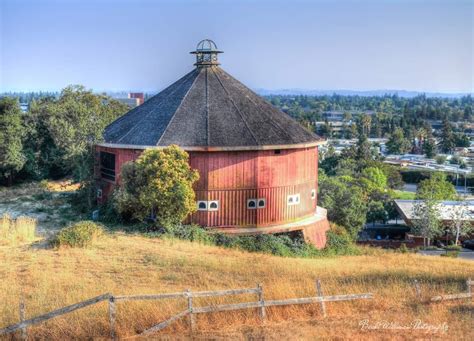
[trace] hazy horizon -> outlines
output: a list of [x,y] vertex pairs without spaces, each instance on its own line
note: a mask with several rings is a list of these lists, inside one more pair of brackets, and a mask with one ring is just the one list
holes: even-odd
[[465,94],[474,93],[473,22],[474,5],[470,0],[394,1],[357,0],[329,1],[222,1],[204,0],[200,1],[90,0],[61,2],[57,0],[0,0],[0,92],[15,91],[58,91],[70,84],[81,84],[96,91],[134,91],[157,92],[193,69],[194,57],[189,53],[200,39],[212,38],[225,53],[220,56],[222,68],[253,89],[269,91],[293,90],[310,91],[402,91],[428,93]]

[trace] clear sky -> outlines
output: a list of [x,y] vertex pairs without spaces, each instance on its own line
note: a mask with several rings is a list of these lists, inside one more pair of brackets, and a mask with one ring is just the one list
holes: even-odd
[[471,92],[474,88],[474,52],[474,0],[321,0],[317,1],[243,0],[180,0],[168,1],[134,0],[0,0],[0,91],[58,90],[69,84],[82,84],[95,90],[160,90],[192,69],[194,58],[189,53],[202,38],[212,38],[225,53],[220,58],[223,69],[253,88],[275,89],[290,88],[325,90],[332,89],[366,90],[387,89],[401,89],[432,92]]

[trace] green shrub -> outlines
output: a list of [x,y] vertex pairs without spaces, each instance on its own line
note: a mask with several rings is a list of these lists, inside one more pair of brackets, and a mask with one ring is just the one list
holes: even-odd
[[332,255],[356,255],[360,254],[360,249],[355,245],[351,236],[346,229],[342,227],[335,224],[331,224],[331,229],[326,233],[327,241],[326,246],[323,250],[325,254]]
[[214,233],[196,225],[187,225],[179,224],[164,228],[160,228],[152,227],[147,235],[151,237],[165,237],[174,238],[211,245],[254,252],[266,253],[279,256],[286,257],[317,258],[315,257],[338,255],[358,255],[362,253],[361,248],[355,245],[349,233],[343,228],[333,224],[327,234],[328,239],[326,248],[322,250],[318,250],[311,244],[306,243],[301,233],[291,236],[287,234],[281,234],[277,235],[267,234],[248,236],[231,236],[220,233]]
[[443,248],[447,251],[461,251],[462,249],[463,248],[459,245],[450,245]]
[[184,240],[188,240],[193,242],[197,242],[205,244],[210,245],[214,244],[214,236],[210,233],[197,225],[185,225],[179,224],[167,228],[165,234],[167,236],[173,237]]
[[124,217],[130,217],[142,222],[152,219],[161,227],[171,227],[179,224],[191,213],[197,210],[195,196],[192,186],[199,178],[198,172],[190,167],[188,162],[189,156],[186,152],[174,144],[163,149],[149,149],[144,151],[136,161],[123,164],[121,171],[121,186],[114,192],[113,199],[117,211]]
[[408,253],[410,251],[406,245],[405,243],[401,243],[400,248],[399,246],[398,252],[403,253]]
[[92,221],[81,221],[74,224],[59,231],[52,241],[53,246],[58,247],[79,247],[83,248],[92,245],[94,241],[101,237],[104,233],[103,226]]
[[459,251],[448,251],[444,254],[439,255],[442,257],[444,257],[457,258],[459,254]]

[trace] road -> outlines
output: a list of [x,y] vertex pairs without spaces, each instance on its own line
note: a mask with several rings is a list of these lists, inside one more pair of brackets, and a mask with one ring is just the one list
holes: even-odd
[[[463,249],[459,254],[458,258],[463,259],[474,261],[474,251]],[[425,250],[427,251],[418,251],[418,254],[433,256],[439,256],[442,254],[447,253],[444,251],[431,251]]]
[[[416,193],[417,188],[417,184],[407,183],[405,183],[403,189],[405,191],[409,192]],[[465,194],[465,190],[464,186],[455,186],[455,188],[458,194]]]

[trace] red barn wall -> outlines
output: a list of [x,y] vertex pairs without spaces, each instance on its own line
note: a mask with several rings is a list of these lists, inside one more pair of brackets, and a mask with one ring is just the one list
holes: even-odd
[[[190,163],[191,167],[199,170],[201,177],[195,187],[197,200],[219,200],[219,211],[199,211],[193,214],[190,220],[201,225],[208,226],[267,226],[291,221],[314,214],[316,209],[317,199],[311,199],[311,189],[317,189],[317,146],[312,148],[280,150],[278,155],[274,150],[256,151],[224,152],[190,152]],[[247,209],[247,199],[265,198],[266,202],[266,208]],[[300,193],[300,204],[287,206],[287,196]]]
[[[203,226],[267,226],[289,222],[314,214],[317,203],[317,198],[311,199],[311,193],[313,189],[317,190],[317,171],[318,157],[317,146],[312,148],[274,150],[250,151],[189,152],[190,156],[189,162],[191,167],[199,171],[200,179],[195,186],[196,200],[219,200],[219,211],[197,211],[189,217],[188,222],[193,222]],[[98,146],[96,150],[97,154],[102,151],[116,154],[115,170],[116,174],[116,182],[120,181],[119,175],[121,167],[125,162],[135,160],[143,150],[127,149],[117,149]],[[265,208],[247,209],[247,200],[263,198],[267,201]],[[114,183],[103,179],[100,181],[104,199],[108,196],[113,187]],[[292,206],[287,205],[287,196],[300,193],[300,203]],[[97,164],[96,173],[100,179],[100,171]]]

